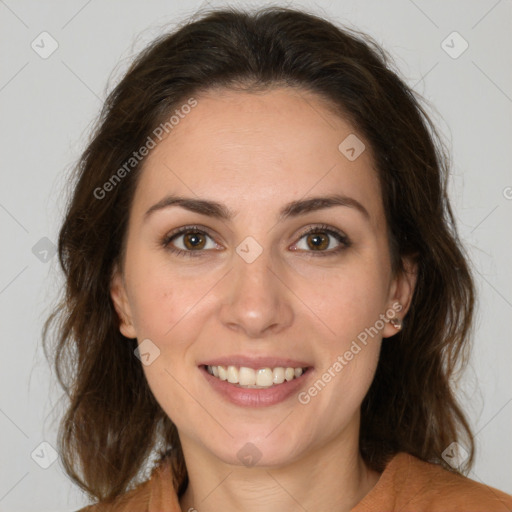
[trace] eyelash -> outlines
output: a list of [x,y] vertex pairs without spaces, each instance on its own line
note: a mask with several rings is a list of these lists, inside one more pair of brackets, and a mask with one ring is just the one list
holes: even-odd
[[[318,225],[316,226],[311,226],[300,235],[298,241],[306,236],[313,233],[324,233],[333,236],[340,244],[337,248],[326,251],[302,251],[310,254],[308,255],[314,257],[324,257],[336,255],[352,245],[348,237],[341,232],[327,225]],[[174,239],[182,235],[190,233],[197,233],[209,236],[213,241],[213,237],[206,228],[196,225],[189,225],[178,229],[168,234],[162,239],[161,244],[168,251],[179,256],[190,257],[200,257],[204,255],[205,250],[199,250],[195,251],[178,249],[170,245]]]

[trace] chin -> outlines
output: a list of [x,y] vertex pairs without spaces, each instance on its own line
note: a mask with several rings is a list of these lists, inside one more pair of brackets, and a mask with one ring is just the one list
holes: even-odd
[[223,446],[216,445],[211,447],[211,452],[224,462],[233,465],[251,467],[273,467],[285,465],[290,463],[297,459],[303,450],[304,439],[298,439],[298,433],[289,432],[289,429],[283,428],[283,431],[278,433],[279,426],[273,425],[272,428],[266,429],[263,433],[259,428],[258,430],[245,428],[243,433],[239,430],[234,438],[230,438]]

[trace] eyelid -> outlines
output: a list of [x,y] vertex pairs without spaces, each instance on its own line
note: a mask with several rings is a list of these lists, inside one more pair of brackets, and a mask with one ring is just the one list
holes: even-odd
[[339,253],[341,251],[346,248],[350,247],[352,243],[348,236],[340,230],[332,226],[324,224],[310,226],[306,229],[298,236],[298,240],[292,245],[295,245],[303,238],[307,235],[313,233],[322,232],[327,234],[336,238],[340,245],[334,249],[323,251],[300,251],[308,255],[315,256],[327,256]]
[[191,225],[185,225],[175,229],[169,232],[164,236],[164,240],[169,240],[179,235],[185,234],[189,232],[193,232],[195,231],[204,233],[213,238],[213,232],[208,228],[204,226],[197,224]]
[[160,245],[166,250],[179,256],[194,257],[202,256],[205,253],[211,250],[196,250],[198,251],[180,249],[172,246],[171,242],[176,238],[185,235],[190,232],[198,232],[207,236],[217,245],[219,245],[210,229],[201,225],[195,224],[193,225],[185,225],[169,232],[161,239]]
[[[338,229],[325,224],[318,224],[309,226],[300,232],[296,241],[292,246],[297,244],[303,238],[310,233],[323,232],[336,238],[340,245],[336,248],[325,251],[308,251],[301,250],[299,251],[311,256],[327,256],[337,254],[342,250],[351,246],[352,243],[346,234]],[[170,246],[173,239],[191,232],[198,232],[204,234],[210,238],[216,245],[220,245],[216,240],[210,229],[201,225],[195,224],[182,226],[166,234],[162,239],[161,244],[165,249],[178,255],[191,256],[201,256],[213,249],[203,250],[183,250]]]

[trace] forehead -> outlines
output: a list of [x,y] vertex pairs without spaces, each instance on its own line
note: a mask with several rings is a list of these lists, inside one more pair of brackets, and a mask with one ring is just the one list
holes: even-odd
[[280,88],[261,93],[224,90],[212,91],[195,97],[197,105],[181,116],[168,135],[150,153],[145,161],[137,189],[135,202],[141,207],[149,207],[168,193],[212,199],[226,204],[234,211],[238,211],[250,202],[256,207],[277,209],[282,204],[309,195],[340,193],[352,197],[365,204],[372,218],[382,217],[382,204],[379,184],[368,144],[356,159],[349,159],[346,152],[347,140],[359,153],[363,143],[362,138],[348,122],[331,111],[321,98],[309,92],[288,88]]

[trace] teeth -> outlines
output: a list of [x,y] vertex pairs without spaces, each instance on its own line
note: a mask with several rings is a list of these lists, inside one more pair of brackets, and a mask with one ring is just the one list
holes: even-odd
[[[222,366],[218,366],[217,369],[218,373],[218,377],[219,379],[224,381],[227,380],[227,373],[226,369]],[[211,371],[212,374],[215,375],[215,371]],[[209,366],[208,368],[213,368]]]
[[284,382],[285,378],[285,369],[281,367],[280,367],[273,369],[273,380],[274,384],[280,384]]
[[239,373],[238,369],[234,366],[228,366],[227,371],[227,381],[231,383],[235,384],[239,382]]
[[[245,367],[241,367],[239,371],[239,379],[238,383],[241,385],[254,385],[256,381],[256,373],[254,369]],[[211,367],[214,368],[216,367]]]
[[213,366],[207,365],[207,372],[221,380],[227,381],[240,387],[255,388],[267,388],[276,385],[281,384],[286,381],[290,381],[301,376],[306,369],[299,367],[295,368],[289,367],[264,368],[256,369],[245,367],[238,367],[230,365],[226,367],[221,365],[217,366]]
[[268,387],[272,385],[273,385],[273,371],[269,368],[265,368],[261,369],[258,369],[256,373],[256,385],[262,387]]

